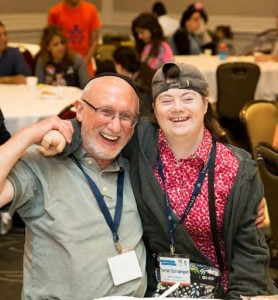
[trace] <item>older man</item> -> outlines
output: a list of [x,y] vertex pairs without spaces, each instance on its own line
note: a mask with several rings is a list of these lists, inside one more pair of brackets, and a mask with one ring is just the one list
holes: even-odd
[[81,99],[75,102],[77,117],[81,125],[82,146],[69,158],[64,161],[58,161],[54,158],[43,158],[38,152],[38,147],[31,144],[40,142],[45,133],[54,128],[65,132],[69,125],[64,124],[57,118],[46,120],[21,130],[0,148],[0,206],[11,204],[9,211],[11,215],[16,209],[26,224],[26,240],[24,258],[24,276],[23,299],[34,299],[87,300],[112,295],[121,295],[142,297],[146,291],[145,250],[142,238],[142,228],[135,200],[129,178],[128,163],[119,153],[131,137],[138,119],[139,101],[135,86],[128,78],[115,74],[106,74],[90,81],[85,88]]
[[31,71],[28,65],[23,56],[17,48],[9,47],[7,46],[8,42],[8,37],[6,29],[4,24],[0,20],[0,83],[11,84],[26,84],[26,80],[25,76],[31,76]]

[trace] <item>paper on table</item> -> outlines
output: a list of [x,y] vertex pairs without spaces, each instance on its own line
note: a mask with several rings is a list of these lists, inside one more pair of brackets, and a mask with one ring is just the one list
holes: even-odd
[[244,300],[258,300],[256,299],[261,300],[278,300],[278,295],[273,295],[271,296],[250,296],[252,297],[241,296],[241,299]]

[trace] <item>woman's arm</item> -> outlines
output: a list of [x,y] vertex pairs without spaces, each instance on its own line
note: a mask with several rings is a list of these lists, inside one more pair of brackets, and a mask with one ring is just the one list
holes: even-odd
[[258,174],[251,180],[248,192],[247,201],[240,217],[240,223],[232,241],[232,249],[229,273],[229,287],[227,299],[240,299],[240,295],[248,296],[265,295],[272,292],[266,290],[269,283],[268,269],[269,261],[269,252],[263,232],[255,226],[255,222],[258,215],[258,207],[263,195],[263,186]]
[[88,70],[84,59],[78,54],[77,53],[74,59],[74,69],[76,70],[78,78],[79,86],[82,90],[88,82],[90,77],[89,76]]

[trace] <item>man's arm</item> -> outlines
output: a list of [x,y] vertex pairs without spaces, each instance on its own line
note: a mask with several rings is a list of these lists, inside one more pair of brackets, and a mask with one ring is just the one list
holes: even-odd
[[17,75],[13,76],[0,76],[0,83],[3,84],[26,84],[26,80],[25,76],[21,75]]
[[12,201],[14,196],[14,191],[10,181],[7,180],[8,175],[14,166],[24,153],[29,146],[34,143],[40,143],[42,139],[46,133],[52,130],[58,130],[64,135],[65,139],[68,143],[71,141],[72,129],[71,123],[68,121],[62,120],[55,116],[48,119],[35,124],[29,126],[20,130],[10,139],[4,144],[0,148],[0,167],[1,165],[0,174],[0,207]]
[[96,30],[93,30],[91,34],[91,41],[90,46],[86,55],[84,58],[86,63],[92,58],[95,53],[96,49],[98,45],[98,40],[99,36],[97,28]]

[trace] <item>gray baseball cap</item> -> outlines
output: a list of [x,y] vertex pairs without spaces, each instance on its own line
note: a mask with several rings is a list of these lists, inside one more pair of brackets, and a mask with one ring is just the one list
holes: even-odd
[[[196,91],[204,96],[208,96],[208,85],[204,77],[200,71],[194,66],[189,64],[184,63],[180,63],[176,61],[171,61],[166,63],[159,69],[158,69],[153,78],[152,83],[152,88],[153,102],[159,94],[166,91],[171,88],[188,89]],[[173,76],[174,79],[170,78],[166,78],[165,75],[169,69],[174,66],[178,66],[178,71],[177,76]]]

